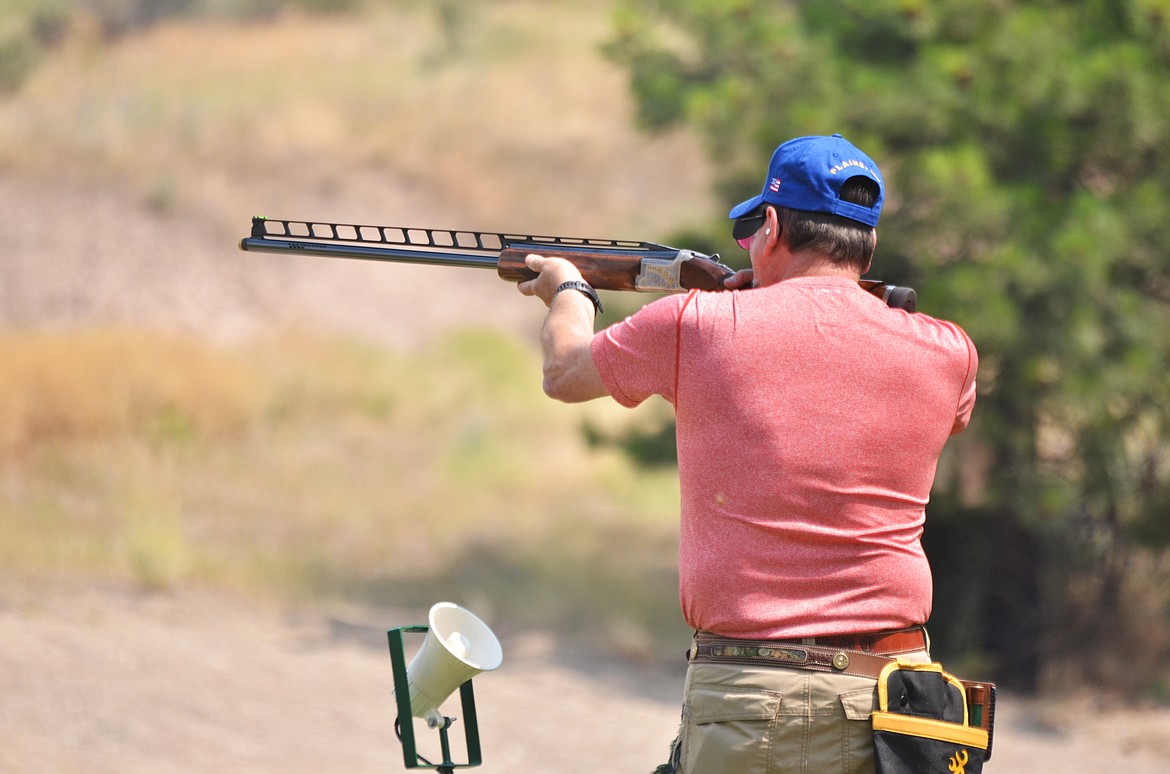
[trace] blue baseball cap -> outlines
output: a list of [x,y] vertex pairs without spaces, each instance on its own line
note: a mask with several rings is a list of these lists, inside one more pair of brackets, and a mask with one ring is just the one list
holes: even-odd
[[[839,134],[828,136],[813,136],[797,138],[781,144],[774,152],[761,194],[738,204],[729,213],[730,219],[736,219],[765,203],[789,209],[839,215],[873,227],[877,225],[884,198],[884,184],[876,163]],[[846,180],[858,176],[868,178],[878,185],[878,195],[872,208],[840,200],[840,191]]]

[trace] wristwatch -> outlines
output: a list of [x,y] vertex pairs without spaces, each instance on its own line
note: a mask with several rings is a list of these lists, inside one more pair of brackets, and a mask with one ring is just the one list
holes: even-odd
[[604,310],[599,296],[593,287],[584,281],[576,280],[571,280],[563,283],[557,287],[552,297],[554,297],[564,290],[577,290],[589,298],[595,309],[596,314],[602,314]]

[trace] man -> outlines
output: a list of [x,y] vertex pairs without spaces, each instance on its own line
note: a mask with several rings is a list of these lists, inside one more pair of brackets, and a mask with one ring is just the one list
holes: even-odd
[[875,675],[887,656],[929,661],[924,625],[931,611],[932,581],[920,539],[937,460],[947,439],[968,424],[975,397],[976,348],[957,325],[891,308],[857,285],[871,261],[885,189],[876,163],[839,135],[792,139],[775,150],[761,193],[730,210],[734,236],[750,255],[752,268],[729,279],[727,292],[697,292],[660,299],[595,335],[593,294],[572,263],[531,255],[527,264],[540,275],[519,288],[550,306],[541,336],[546,394],[567,402],[609,396],[630,407],[657,393],[673,404],[676,414],[681,495],[680,596],[684,618],[697,631],[686,684],[678,770],[687,774],[779,772],[873,772],[873,740],[868,718],[875,705]]

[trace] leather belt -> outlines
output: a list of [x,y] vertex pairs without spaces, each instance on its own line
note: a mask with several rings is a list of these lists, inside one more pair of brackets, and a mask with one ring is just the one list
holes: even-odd
[[915,626],[904,629],[865,634],[842,635],[808,638],[798,640],[784,641],[800,644],[854,650],[881,655],[897,655],[929,649],[929,639],[924,626]]
[[[697,632],[687,658],[694,663],[731,663],[745,665],[794,668],[872,678],[877,680],[883,668],[891,662],[890,656],[927,649],[926,631],[920,626],[913,629],[873,635],[872,643],[865,637],[817,638],[809,645],[805,641],[751,640],[723,638],[707,632]],[[857,648],[825,646],[831,640],[872,646],[870,652]]]

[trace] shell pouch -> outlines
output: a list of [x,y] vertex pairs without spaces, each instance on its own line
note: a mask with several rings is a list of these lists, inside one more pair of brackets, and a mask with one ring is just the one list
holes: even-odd
[[961,680],[945,672],[939,663],[921,664],[893,661],[884,668],[878,680],[878,709],[872,716],[875,744],[875,774],[981,774],[985,760],[990,758],[994,718],[995,688],[993,684]]

